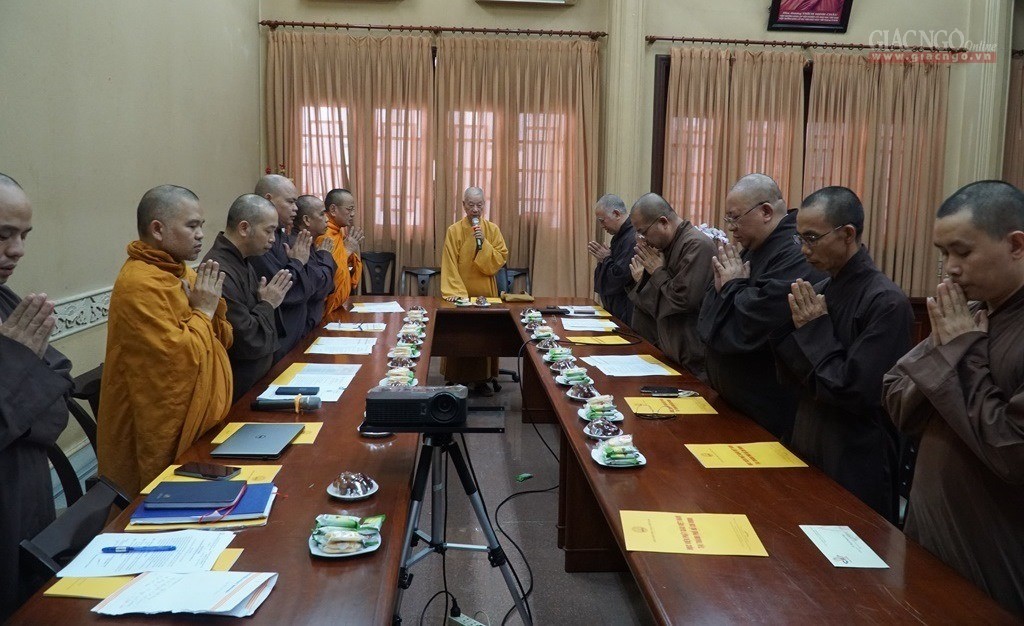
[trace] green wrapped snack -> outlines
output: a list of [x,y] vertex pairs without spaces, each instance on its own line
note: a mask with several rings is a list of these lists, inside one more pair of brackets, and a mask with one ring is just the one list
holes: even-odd
[[324,527],[330,527],[355,530],[359,528],[360,520],[358,517],[348,515],[330,514],[321,514],[316,517],[317,528]]
[[378,515],[375,515],[364,518],[360,521],[358,527],[360,531],[374,531],[379,533],[385,520],[386,517],[383,513]]

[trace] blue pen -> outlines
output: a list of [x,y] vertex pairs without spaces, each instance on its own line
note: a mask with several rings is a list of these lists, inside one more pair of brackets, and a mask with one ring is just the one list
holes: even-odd
[[111,547],[104,547],[101,551],[106,554],[121,554],[137,552],[158,552],[173,551],[177,548],[174,546],[115,546]]

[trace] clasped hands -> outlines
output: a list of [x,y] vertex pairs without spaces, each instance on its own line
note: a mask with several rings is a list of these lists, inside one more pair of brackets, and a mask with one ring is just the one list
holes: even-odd
[[817,318],[828,314],[826,300],[824,294],[817,294],[814,289],[812,283],[799,279],[791,285],[791,293],[787,295],[794,325],[798,329]]
[[196,269],[196,278],[194,284],[190,286],[186,279],[181,279],[182,286],[188,299],[190,307],[203,313],[210,319],[214,318],[221,296],[223,284],[226,276],[224,272],[219,271],[219,263],[211,259],[200,264]]
[[588,252],[600,263],[610,256],[610,248],[605,244],[594,241],[590,241],[587,245]]
[[56,324],[56,318],[53,314],[55,304],[44,294],[30,294],[20,301],[9,317],[0,324],[0,335],[19,343],[23,345],[42,359],[48,347],[49,338]]
[[739,249],[735,246],[727,243],[718,247],[718,254],[712,258],[712,262],[714,273],[714,285],[716,292],[720,292],[723,286],[731,280],[750,278],[750,264],[742,260]]
[[927,298],[927,307],[932,330],[932,341],[935,346],[945,345],[964,334],[974,331],[988,332],[988,315],[986,310],[982,309],[973,314],[968,307],[968,302],[962,288],[947,278],[936,288],[936,296]]
[[312,234],[307,230],[303,229],[297,235],[293,246],[285,242],[284,245],[286,255],[291,259],[299,260],[303,265],[307,264],[309,259],[312,245]]
[[630,264],[630,272],[634,282],[640,282],[644,272],[652,274],[658,269],[664,267],[665,263],[664,253],[650,245],[645,240],[639,240],[634,249],[635,254],[632,258]]
[[[358,226],[354,226],[349,229],[345,238],[344,243],[346,250],[349,254],[359,254],[363,242],[365,237],[364,230]],[[324,241],[329,241],[326,237]]]

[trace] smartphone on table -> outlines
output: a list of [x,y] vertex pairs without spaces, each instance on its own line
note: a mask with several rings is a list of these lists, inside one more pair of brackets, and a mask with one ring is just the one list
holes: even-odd
[[175,475],[211,480],[228,480],[239,474],[241,468],[210,463],[187,462],[174,470]]

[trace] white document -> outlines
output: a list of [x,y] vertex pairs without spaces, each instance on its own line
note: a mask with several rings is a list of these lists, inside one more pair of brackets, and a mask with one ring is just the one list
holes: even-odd
[[598,319],[571,319],[562,317],[561,321],[563,328],[567,331],[586,331],[609,332],[618,328],[618,325],[611,321]]
[[92,611],[104,615],[180,613],[227,615],[237,617],[250,617],[266,598],[277,582],[278,573],[259,573],[224,571],[211,571],[185,574],[152,572],[142,574],[94,607]]
[[324,326],[325,330],[344,332],[380,332],[384,331],[387,325],[386,323],[353,323],[331,322]]
[[381,313],[404,312],[404,308],[396,301],[388,302],[362,302],[353,304],[351,311],[353,313]]
[[[98,577],[131,575],[146,572],[192,573],[211,570],[221,552],[230,544],[234,537],[234,532],[195,530],[183,530],[155,535],[141,535],[134,533],[108,533],[98,535],[64,568],[58,573],[56,577]],[[174,545],[176,549],[172,551],[150,552],[134,552],[119,554],[104,554],[101,548],[120,546],[138,547]]]
[[811,525],[800,525],[801,529],[815,545],[835,567],[854,568],[866,568],[885,569],[889,567],[874,551],[847,526]]
[[377,341],[377,338],[347,337],[318,337],[305,352],[307,354],[327,354],[370,355]]
[[279,399],[291,397],[287,396],[276,395],[276,390],[281,386],[319,387],[318,397],[325,402],[336,402],[353,380],[361,365],[357,364],[319,364],[307,363],[301,364],[301,369],[289,380],[280,384],[271,384],[258,398],[263,399]]
[[582,357],[583,361],[600,369],[605,375],[623,377],[670,375],[679,375],[677,372],[665,367],[657,362],[653,363],[643,359],[638,355],[626,355],[624,356],[594,356]]

